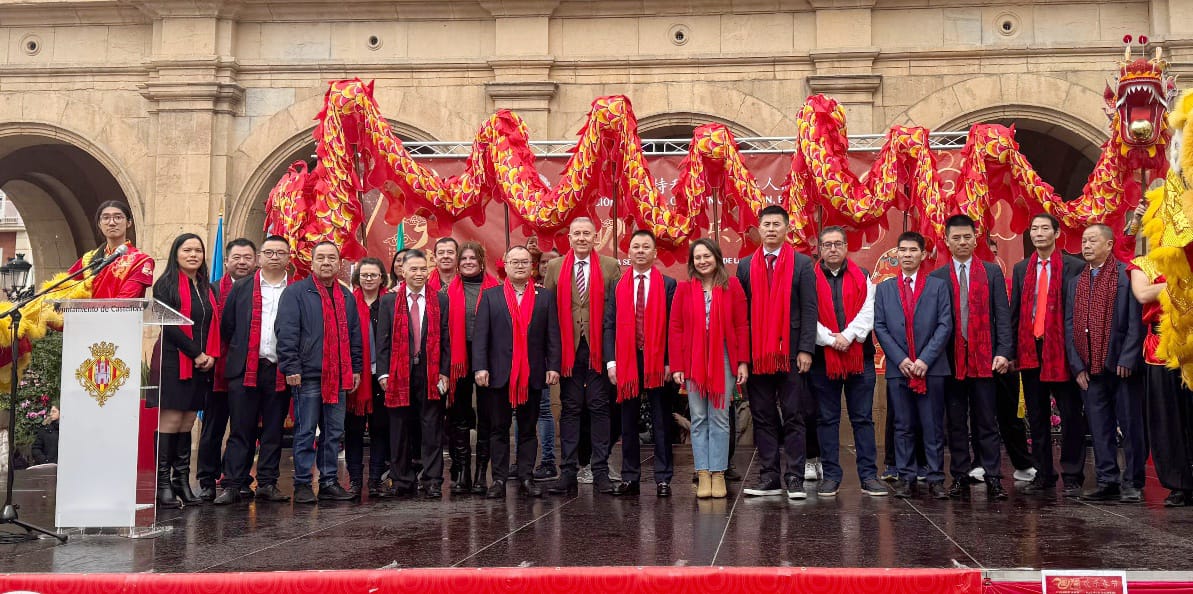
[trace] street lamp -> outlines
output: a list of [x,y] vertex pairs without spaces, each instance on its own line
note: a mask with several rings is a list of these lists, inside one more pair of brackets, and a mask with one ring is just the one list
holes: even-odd
[[9,259],[7,263],[0,267],[0,286],[4,291],[9,299],[14,301],[27,295],[32,288],[28,286],[29,276],[33,265],[24,258],[24,254],[18,252],[13,258]]

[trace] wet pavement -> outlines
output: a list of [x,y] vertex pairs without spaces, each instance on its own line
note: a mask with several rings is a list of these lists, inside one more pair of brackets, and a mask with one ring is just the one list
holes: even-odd
[[[974,486],[972,501],[899,500],[860,494],[850,452],[842,456],[847,475],[838,496],[789,501],[784,497],[750,498],[741,495],[741,483],[731,483],[727,500],[697,500],[690,484],[691,454],[686,444],[675,447],[677,470],[673,498],[656,498],[647,461],[642,495],[625,499],[599,494],[582,484],[578,498],[522,499],[512,485],[505,501],[445,494],[441,500],[411,499],[301,505],[256,502],[216,508],[210,504],[160,512],[157,523],[173,530],[154,538],[74,534],[64,546],[49,540],[0,546],[0,572],[213,572],[406,567],[564,566],[587,565],[679,565],[1029,568],[1107,568],[1141,570],[1187,570],[1193,558],[1193,508],[1163,508],[1165,493],[1150,473],[1143,504],[1090,504],[1061,498],[1045,499],[1019,495],[1007,480],[1011,500],[987,503],[983,486]],[[16,486],[22,520],[45,526],[53,525],[53,470],[18,471]],[[734,463],[750,479],[758,471],[752,450],[741,448]],[[282,474],[291,467],[286,450]],[[284,476],[282,489],[291,489]]]

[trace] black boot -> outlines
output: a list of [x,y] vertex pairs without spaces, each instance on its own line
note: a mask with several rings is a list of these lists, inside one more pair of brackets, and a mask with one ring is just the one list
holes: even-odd
[[203,501],[193,493],[190,483],[191,451],[192,438],[190,431],[174,434],[174,454],[172,460],[172,467],[174,472],[171,482],[171,486],[174,492],[185,505],[195,504]]
[[480,495],[484,495],[487,493],[488,471],[489,461],[486,459],[482,460],[478,454],[476,461],[476,466],[471,489],[473,494]]
[[460,469],[458,478],[455,477],[457,473],[453,472],[453,482],[451,488],[452,494],[467,494],[471,492],[473,486],[472,475],[470,471],[471,465],[471,451],[466,447],[461,449],[459,453]]
[[157,505],[162,508],[180,508],[181,504],[176,497],[171,486],[171,462],[173,455],[174,434],[160,433],[155,433],[155,437],[157,452],[157,473],[156,477]]

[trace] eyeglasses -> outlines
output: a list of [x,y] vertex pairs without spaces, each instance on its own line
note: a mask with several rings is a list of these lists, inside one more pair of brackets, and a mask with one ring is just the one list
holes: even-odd
[[835,241],[833,242],[824,242],[819,245],[823,248],[830,249],[843,249],[846,247],[846,243],[841,241]]
[[290,254],[289,250],[263,250],[261,253],[264,257],[269,258],[279,258],[287,256]]
[[117,223],[125,221],[126,217],[122,214],[106,214],[100,216],[100,221],[103,222],[117,222]]
[[510,260],[505,263],[507,267],[529,267],[532,263],[528,260]]
[[363,280],[370,280],[377,279],[381,278],[381,275],[376,273],[362,273],[358,276]]

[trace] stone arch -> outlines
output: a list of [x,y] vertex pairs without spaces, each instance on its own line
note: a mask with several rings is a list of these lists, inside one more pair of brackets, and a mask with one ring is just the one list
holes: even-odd
[[[323,94],[300,101],[270,117],[242,142],[233,155],[233,186],[241,189],[231,197],[225,219],[227,228],[226,235],[230,237],[259,234],[264,218],[264,200],[270,189],[294,161],[303,158],[302,152],[313,143],[314,117],[323,107]],[[433,141],[439,136],[430,130],[456,127],[463,118],[438,102],[402,89],[376,88],[373,95],[398,136],[406,140]],[[435,128],[422,126],[423,122],[436,124]],[[401,120],[391,119],[401,113]]]
[[695,128],[705,124],[714,123],[721,123],[730,129],[736,137],[756,137],[760,135],[755,131],[731,120],[707,114],[694,112],[664,112],[638,118],[638,128],[640,135],[648,135],[651,131],[676,127]]
[[141,245],[151,241],[145,208],[129,175],[107,149],[98,145],[91,137],[55,124],[25,121],[0,124],[0,185],[22,216],[33,249],[31,255],[41,279],[68,268],[82,252],[92,248],[100,241],[92,216],[100,203],[110,199],[123,200],[129,204],[134,214],[133,238]]

